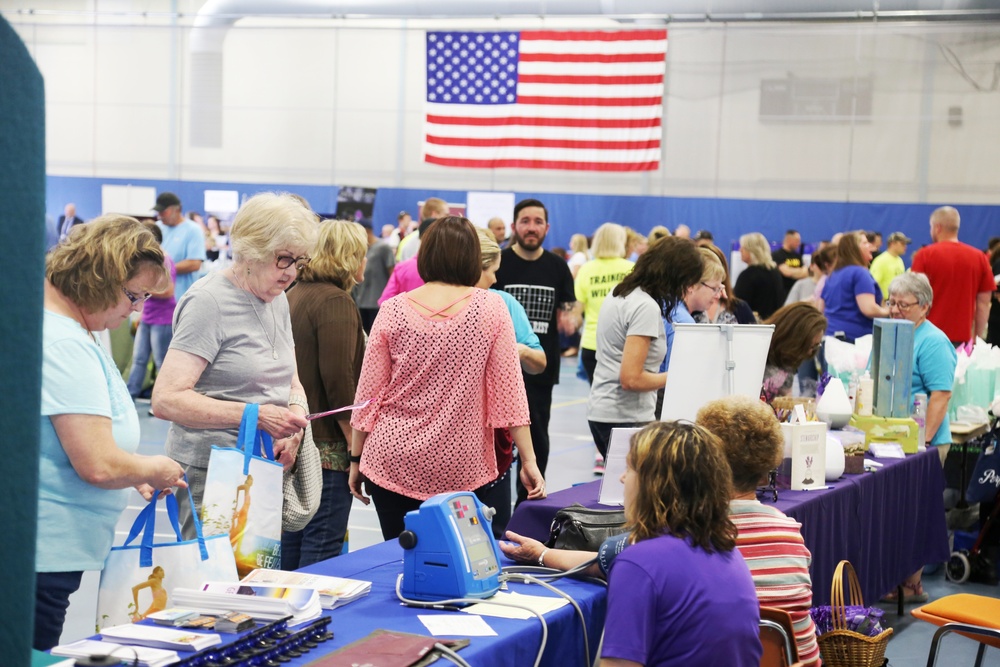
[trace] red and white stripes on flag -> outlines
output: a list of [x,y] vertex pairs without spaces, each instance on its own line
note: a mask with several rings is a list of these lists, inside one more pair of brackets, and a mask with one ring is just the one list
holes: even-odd
[[659,167],[667,34],[665,30],[618,31],[431,32],[427,33],[427,93],[425,162],[465,168],[523,168],[598,171],[649,171]]

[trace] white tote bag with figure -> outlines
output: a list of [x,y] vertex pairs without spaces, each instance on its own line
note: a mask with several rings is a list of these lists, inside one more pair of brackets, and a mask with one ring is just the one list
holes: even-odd
[[[123,545],[112,548],[105,562],[99,585],[96,625],[96,630],[141,620],[149,614],[172,606],[171,593],[175,587],[195,588],[205,581],[238,581],[235,561],[227,535],[204,538],[200,523],[195,516],[196,540],[182,540],[178,518],[176,497],[171,494],[165,497],[167,512],[176,540],[155,543],[154,539],[157,493],[137,517]],[[137,537],[141,538],[138,544],[132,544]]]
[[283,466],[274,460],[272,437],[267,432],[257,429],[259,405],[249,403],[245,408],[239,431],[237,448],[212,446],[200,512],[205,536],[228,534],[240,578],[256,568],[280,569],[283,498]]

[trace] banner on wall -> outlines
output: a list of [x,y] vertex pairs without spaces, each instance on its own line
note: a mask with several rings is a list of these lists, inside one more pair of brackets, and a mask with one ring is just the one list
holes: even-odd
[[659,168],[667,34],[665,30],[610,31],[544,31],[428,32],[426,36],[427,85],[424,160],[429,163],[462,168],[522,168],[597,171],[647,171]]

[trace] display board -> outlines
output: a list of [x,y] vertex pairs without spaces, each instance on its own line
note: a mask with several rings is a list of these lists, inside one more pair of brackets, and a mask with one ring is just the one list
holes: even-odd
[[[769,325],[674,324],[675,333],[666,385],[661,419],[665,421],[681,419],[694,420],[698,410],[707,402],[733,394],[759,397],[769,346],[774,327]],[[728,366],[732,362],[732,379]]]

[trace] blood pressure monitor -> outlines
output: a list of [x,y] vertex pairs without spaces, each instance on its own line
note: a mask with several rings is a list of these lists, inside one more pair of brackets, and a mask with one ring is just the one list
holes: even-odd
[[457,492],[437,495],[425,501],[418,510],[408,512],[404,517],[405,529],[399,539],[404,549],[404,567],[401,589],[405,598],[428,601],[462,598],[487,598],[499,591],[500,551],[491,529],[491,520],[495,510],[484,505],[470,492]]

